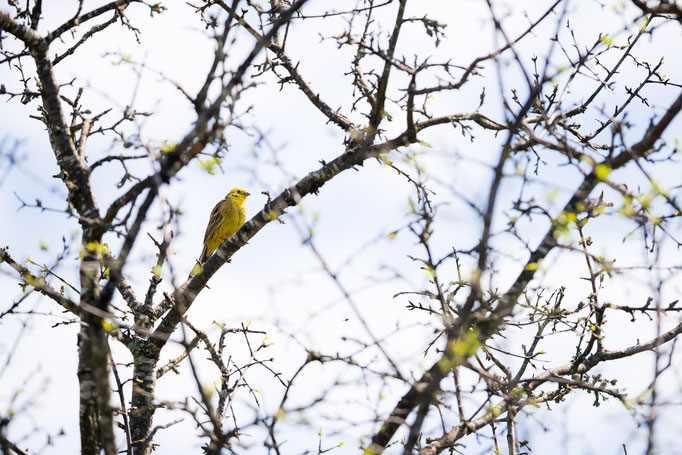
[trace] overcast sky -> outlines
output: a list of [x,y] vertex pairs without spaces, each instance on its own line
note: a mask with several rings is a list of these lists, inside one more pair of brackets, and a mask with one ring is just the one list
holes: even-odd
[[[406,309],[407,299],[392,298],[405,284],[388,280],[387,263],[422,286],[428,278],[406,255],[419,253],[413,237],[402,231],[392,240],[386,235],[406,225],[413,191],[396,172],[371,160],[358,172],[347,172],[323,187],[319,195],[302,201],[303,218],[314,224],[315,240],[333,271],[349,262],[338,277],[348,288],[359,290],[354,297],[373,333],[380,338],[402,325],[406,330],[386,347],[414,373],[432,361],[421,352],[434,326]],[[268,354],[277,360],[277,370],[289,375],[306,357],[298,342],[332,353],[343,336],[367,339],[367,334],[308,249],[301,245],[306,228],[294,216],[284,216],[285,224],[270,224],[220,270],[189,312],[190,321],[214,334],[213,320],[232,326],[250,322],[275,342]],[[163,190],[163,196],[181,209],[182,215],[170,259],[180,280],[190,271],[199,252],[210,209],[233,187],[244,187],[252,194],[245,205],[252,215],[266,202],[265,190],[274,194],[343,151],[343,134],[324,119],[294,86],[279,87],[270,76],[258,80],[263,85],[239,100],[242,107],[254,106],[244,118],[268,135],[269,146],[254,146],[255,138],[233,127],[226,133],[232,146],[220,172],[211,176],[196,162],[181,174],[179,183]],[[150,143],[175,142],[188,131],[194,118],[192,107],[172,85],[148,70],[140,77],[120,56],[143,63],[193,93],[201,86],[215,47],[185,2],[165,2],[169,10],[153,19],[140,5],[132,5],[127,13],[142,33],[138,44],[130,32],[116,25],[57,66],[56,75],[63,84],[76,77],[85,90],[83,100],[95,113],[113,105],[119,111],[134,102],[135,109],[157,112],[142,124],[141,132]],[[8,371],[0,379],[0,409],[3,413],[14,390],[21,387],[36,394],[37,403],[12,429],[18,434],[29,433],[32,426],[66,431],[45,453],[76,453],[79,448],[76,325],[52,326],[62,318],[51,302],[33,298],[26,307],[52,316],[4,318],[0,323],[0,360],[4,362],[21,334]],[[30,118],[37,105],[1,100],[0,146],[7,150],[18,139],[23,161],[0,181],[0,245],[11,245],[13,257],[49,261],[60,248],[62,235],[77,235],[77,223],[60,213],[21,208],[19,198],[30,203],[39,198],[46,207],[64,208],[65,191],[53,177],[57,169],[42,123]],[[439,251],[475,246],[480,225],[467,205],[453,198],[448,185],[479,203],[487,196],[488,169],[483,165],[497,162],[501,137],[476,130],[474,143],[446,125],[423,136],[429,146],[412,146],[425,170],[434,177],[435,203],[443,203],[433,239]],[[591,408],[592,397],[576,395],[571,405],[522,417],[519,437],[532,440],[534,453],[622,453],[620,443],[632,443],[634,454],[643,440],[624,437],[638,424],[618,402]],[[334,40],[321,40],[344,30],[343,20],[331,18],[320,21],[294,21],[286,48],[302,74],[329,105],[347,107],[353,94],[349,76],[351,49],[338,49]],[[408,15],[421,16],[426,13],[449,25],[443,42],[433,50],[435,60],[451,59],[462,66],[495,48],[485,1],[412,1]],[[388,409],[402,390],[371,391],[377,395],[348,400],[352,389],[344,389],[326,413],[355,412],[364,425],[338,432],[313,412],[309,417],[319,428],[292,427],[290,453],[316,446],[317,430],[330,434],[324,445],[349,444],[340,453],[357,453],[357,437],[372,429],[370,408],[361,404],[382,395],[392,398],[379,406]],[[579,42],[590,43],[606,32],[622,45],[635,30],[623,30],[623,18],[612,11],[623,2],[580,1],[571,6],[571,24]],[[496,77],[474,79],[465,93],[438,94],[430,103],[433,114],[475,110],[485,87],[487,114],[503,121]],[[643,253],[637,243],[620,241],[632,227],[609,218],[595,222],[590,233],[604,256],[617,258],[617,264],[642,263]],[[552,256],[541,283],[547,287],[568,286],[567,299],[573,307],[586,295],[588,283],[578,277],[585,273],[582,256]],[[674,78],[681,76],[680,29],[669,24],[637,47],[637,54],[655,62],[665,55],[664,72]],[[556,198],[559,208],[579,180],[551,161],[530,190],[540,198]],[[157,435],[163,453],[197,453],[194,424],[189,419]],[[643,304],[648,291],[648,274],[638,280],[613,278],[604,289],[603,298]],[[154,259],[154,245],[141,235],[127,272],[138,289],[145,288]],[[527,256],[515,241],[501,237],[497,246],[509,254],[500,258],[494,283],[503,289],[518,272],[516,265]],[[511,37],[528,27],[524,12],[534,20],[551,2],[512,2],[503,24]],[[293,401],[304,403],[338,377],[334,368],[314,368],[301,381],[309,388],[295,390]],[[282,387],[265,372],[255,372],[250,384],[259,390],[260,405],[267,410],[277,409]],[[530,69],[530,56],[547,52],[555,22],[550,21],[520,45],[519,52]],[[101,209],[116,196],[111,189],[121,174],[114,164],[94,174],[93,183]],[[185,369],[181,375],[169,374],[158,383],[159,399],[178,400],[178,391],[196,390],[191,377]],[[651,336],[651,327],[629,324],[624,316],[608,341],[628,345]],[[46,3],[41,32],[52,29],[75,13],[64,1]],[[398,42],[404,54],[434,43],[412,24]],[[15,279],[1,270],[1,308],[18,293]],[[545,435],[541,424],[566,423],[565,445],[556,452],[557,435]],[[649,124],[648,107],[632,111],[633,137]],[[519,70],[511,63],[503,68],[505,90],[521,85]],[[645,389],[651,377],[626,375],[628,392],[636,395]],[[111,150],[111,138],[92,138],[91,161]],[[231,62],[251,49],[253,38],[239,33]],[[583,79],[573,89],[568,102],[582,101],[581,90],[594,90],[594,83]],[[653,106],[666,104],[671,92],[653,89],[646,93]],[[212,384],[220,375],[210,364],[199,363],[204,384]],[[0,83],[16,90],[16,75],[0,65]],[[622,86],[600,102],[607,110],[624,98]],[[658,176],[668,186],[679,184],[680,166]],[[516,196],[520,182],[509,178],[501,206]],[[67,280],[77,281],[73,254],[61,268]],[[528,242],[536,242],[547,225],[525,226]],[[642,72],[630,65],[623,71],[622,80],[640,81]],[[163,424],[181,415],[173,411],[157,413],[154,424]],[[562,337],[548,339],[546,350],[562,351]],[[662,429],[664,441],[680,430],[678,421]],[[633,365],[624,361],[610,366],[618,376]],[[388,137],[403,129],[398,119],[386,127]],[[330,2],[310,0],[309,11],[327,8]],[[113,345],[116,362],[130,361],[122,350]],[[145,228],[157,236],[158,213]],[[150,165],[144,160],[131,168],[143,175]],[[246,352],[241,340],[234,339],[236,356]],[[172,345],[162,357],[177,355],[181,346]],[[662,290],[667,298],[681,291],[673,286]],[[343,113],[362,124],[362,117],[345,109]],[[503,228],[506,221],[500,212],[495,229]],[[402,118],[394,105],[388,105],[389,114]],[[85,1],[86,11],[104,2]],[[679,120],[669,128],[671,137],[681,126]],[[566,363],[568,353],[547,366]],[[244,415],[253,401],[244,397]],[[172,288],[168,274],[164,290]],[[665,261],[675,261],[673,250]],[[634,9],[622,17],[636,16]]]

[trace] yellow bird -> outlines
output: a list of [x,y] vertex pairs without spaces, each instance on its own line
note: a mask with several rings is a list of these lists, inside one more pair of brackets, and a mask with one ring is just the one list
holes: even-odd
[[251,194],[240,188],[234,188],[227,194],[225,198],[216,204],[211,213],[208,225],[206,230],[203,245],[203,249],[199,261],[202,265],[208,259],[223,242],[231,237],[244,223],[246,219],[246,211],[244,205],[246,198]]

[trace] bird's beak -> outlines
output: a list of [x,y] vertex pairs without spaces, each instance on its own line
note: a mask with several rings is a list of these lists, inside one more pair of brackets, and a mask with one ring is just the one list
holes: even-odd
[[245,196],[250,196],[250,193],[246,192],[244,192]]

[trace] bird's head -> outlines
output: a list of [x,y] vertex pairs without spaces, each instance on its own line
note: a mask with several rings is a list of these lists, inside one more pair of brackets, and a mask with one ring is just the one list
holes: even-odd
[[250,194],[251,193],[249,193],[243,189],[239,188],[233,188],[228,194],[226,198],[228,198],[232,200],[236,203],[240,205],[241,205]]

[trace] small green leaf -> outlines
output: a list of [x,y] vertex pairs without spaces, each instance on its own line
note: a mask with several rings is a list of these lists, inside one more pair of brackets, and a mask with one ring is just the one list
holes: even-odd
[[608,166],[603,164],[598,164],[594,169],[595,174],[599,180],[604,181],[608,178],[607,177],[612,170],[612,168]]
[[171,142],[167,143],[164,143],[160,148],[161,153],[165,154],[168,153],[172,152],[176,148],[177,144],[176,142]]
[[216,157],[211,157],[205,160],[199,159],[199,162],[202,167],[211,175],[215,175],[215,167],[221,163],[220,159]]
[[382,155],[378,155],[377,158],[380,162],[389,166],[393,166],[393,162],[388,159],[384,156]]

